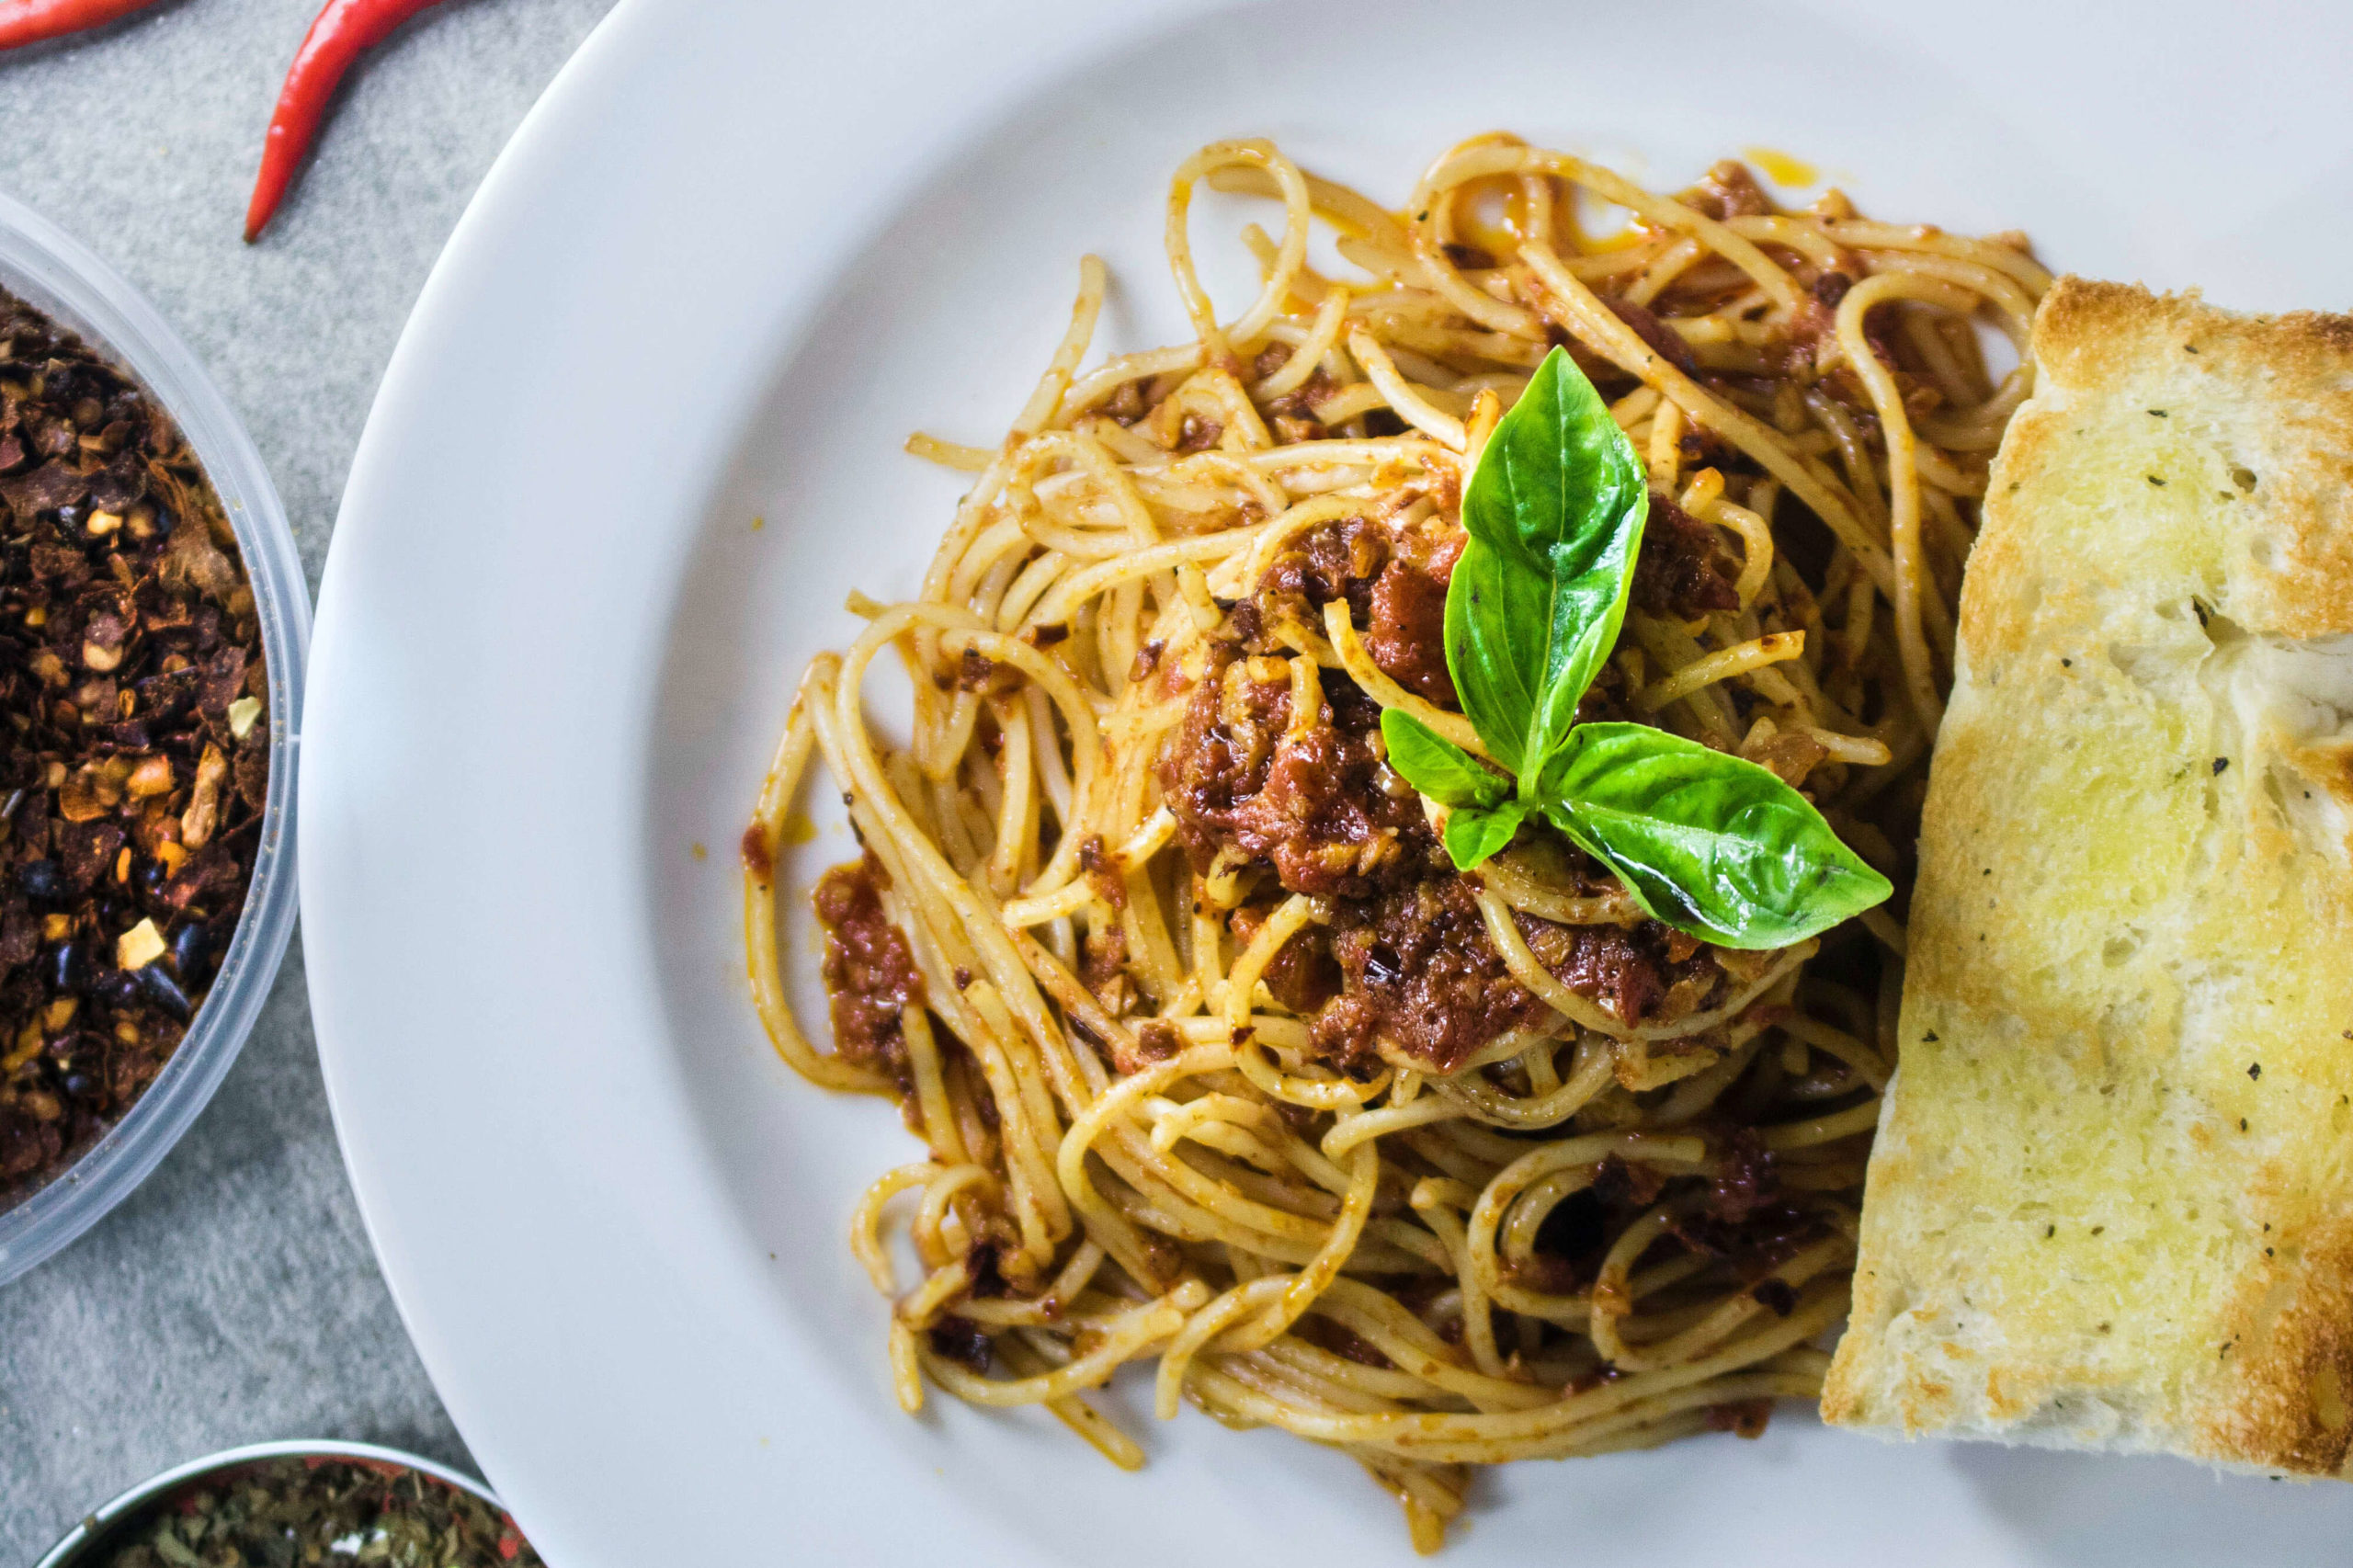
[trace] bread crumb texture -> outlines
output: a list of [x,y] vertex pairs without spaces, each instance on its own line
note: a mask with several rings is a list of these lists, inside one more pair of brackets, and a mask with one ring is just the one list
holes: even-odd
[[1954,696],[1935,753],[1913,909],[1900,1062],[1870,1169],[1853,1315],[1829,1379],[1824,1412],[1834,1424],[2082,1448],[2171,1451],[2222,1464],[2312,1474],[2341,1473],[2353,1433],[2353,320],[2325,316],[2245,317],[2132,287],[2064,278],[2044,299],[2033,332],[2040,380],[1998,453],[1962,597]]

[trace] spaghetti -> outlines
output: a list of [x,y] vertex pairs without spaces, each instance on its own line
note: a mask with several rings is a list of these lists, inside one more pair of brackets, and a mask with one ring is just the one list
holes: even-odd
[[[1775,953],[1720,950],[1659,926],[1597,865],[1540,826],[1471,874],[1447,862],[1423,801],[1384,763],[1378,714],[1400,705],[1467,748],[1439,631],[1464,483],[1488,432],[1552,345],[1566,345],[1648,462],[1653,506],[1624,632],[1580,715],[1655,723],[1764,765],[1813,797],[1842,838],[1902,882],[1952,654],[1953,608],[1991,454],[2032,369],[1989,370],[1981,324],[2018,348],[2047,278],[2018,238],[1978,240],[1862,220],[1837,193],[1784,212],[1733,163],[1671,199],[1572,157],[1492,134],[1449,150],[1395,214],[1250,141],[1206,147],[1176,171],[1166,245],[1195,340],[1081,369],[1107,282],[1090,256],[1069,331],[1002,445],[986,450],[916,437],[911,449],[976,474],[913,602],[851,601],[864,633],[809,666],[744,846],[749,971],[763,1020],[785,1060],[816,1085],[894,1096],[929,1157],[885,1175],[858,1209],[852,1245],[893,1306],[888,1345],[902,1403],[919,1408],[926,1380],[975,1403],[1044,1405],[1122,1467],[1142,1451],[1081,1396],[1130,1361],[1153,1362],[1159,1414],[1189,1400],[1233,1426],[1271,1425],[1349,1452],[1402,1501],[1415,1546],[1434,1551],[1479,1464],[1643,1448],[1710,1428],[1758,1432],[1775,1398],[1814,1398],[1827,1359],[1815,1344],[1845,1310],[1867,1147],[1893,1062],[1903,930],[1883,912]],[[816,1050],[786,1003],[774,883],[789,813],[814,752],[840,786],[866,854],[818,885],[836,1049]],[[1280,236],[1245,228],[1263,286],[1241,315],[1222,320],[1195,273],[1187,217],[1198,184],[1279,199]],[[887,648],[913,673],[913,737],[890,744],[865,716],[869,668]],[[921,1278],[901,1281],[885,1240],[886,1215],[904,1208]],[[1307,257],[1319,222],[1358,275],[1328,276]]]

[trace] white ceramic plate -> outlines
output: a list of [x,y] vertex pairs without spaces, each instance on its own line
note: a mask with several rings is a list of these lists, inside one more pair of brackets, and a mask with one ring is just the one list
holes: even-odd
[[[1117,1400],[1153,1455],[1142,1476],[1116,1474],[1049,1421],[952,1409],[909,1421],[891,1404],[881,1350],[884,1315],[842,1246],[855,1192],[912,1149],[889,1108],[804,1088],[765,1045],[745,996],[733,850],[801,661],[848,633],[845,590],[909,590],[959,487],[898,450],[910,427],[995,441],[1061,329],[1081,251],[1105,253],[1120,281],[1108,335],[1131,347],[1179,330],[1155,244],[1165,176],[1200,142],[1269,133],[1304,161],[1395,197],[1443,144],[1500,124],[1674,183],[1721,152],[1763,143],[1820,162],[1876,214],[2030,232],[2061,267],[2207,289],[2223,303],[2345,305],[2353,128],[2339,106],[2343,25],[2198,4],[2138,6],[2129,27],[2031,0],[1987,0],[1909,25],[1859,6],[1287,3],[1213,14],[1192,5],[630,0],[583,51],[499,163],[434,275],[392,363],[356,463],[320,600],[300,818],[307,956],[322,1052],[347,1155],[380,1256],[428,1368],[483,1468],[551,1559],[572,1568],[678,1562],[1386,1562],[1408,1557],[1396,1510],[1346,1460],[1273,1434],[1144,1423],[1131,1388]],[[1890,1448],[1784,1417],[1760,1443],[1705,1439],[1652,1454],[1516,1469],[1483,1487],[1450,1561],[1806,1563],[2308,1562],[2343,1555],[2353,1491],[2211,1479],[2185,1466],[1952,1447]],[[803,852],[798,874],[847,851],[837,829]],[[1231,210],[1196,223],[1206,247],[1232,235]]]

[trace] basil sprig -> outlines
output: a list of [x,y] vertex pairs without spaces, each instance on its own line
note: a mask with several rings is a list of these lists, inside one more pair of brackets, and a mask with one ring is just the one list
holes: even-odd
[[1553,349],[1514,409],[1496,426],[1466,488],[1461,511],[1468,540],[1454,570],[1444,617],[1445,650],[1463,709],[1490,755],[1514,773],[1526,794],[1544,763],[1566,740],[1578,702],[1614,645],[1620,629],[1648,506],[1644,471],[1597,392],[1563,352]]
[[1558,347],[1490,437],[1463,495],[1462,521],[1469,538],[1448,590],[1444,631],[1449,670],[1476,735],[1507,778],[1399,708],[1383,711],[1381,726],[1391,766],[1418,790],[1449,808],[1443,840],[1456,867],[1468,870],[1506,846],[1527,819],[1540,816],[1609,868],[1654,918],[1722,947],[1772,949],[1813,936],[1890,897],[1891,884],[1842,843],[1812,803],[1766,768],[1647,725],[1574,722],[1575,710],[1619,637],[1649,504],[1643,469],[1597,391]]

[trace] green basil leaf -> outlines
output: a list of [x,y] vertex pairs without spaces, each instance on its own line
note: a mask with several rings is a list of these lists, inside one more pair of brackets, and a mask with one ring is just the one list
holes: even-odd
[[1450,807],[1443,834],[1443,843],[1458,870],[1471,869],[1508,845],[1531,810],[1529,802],[1516,797],[1494,808],[1468,805]]
[[1495,808],[1511,793],[1511,782],[1404,710],[1392,707],[1382,711],[1381,723],[1390,766],[1419,792],[1449,807]]
[[1630,722],[1578,725],[1542,780],[1545,818],[1615,871],[1654,918],[1720,946],[1760,949],[1779,948],[1813,936],[1890,897],[1890,882],[1844,845],[1814,807],[1768,769],[1659,730]]
[[1454,570],[1447,598],[1444,632],[1449,666],[1463,708],[1488,751],[1527,786],[1568,737],[1578,702],[1618,637],[1648,507],[1645,472],[1602,399],[1564,352],[1555,347],[1488,441],[1463,495],[1461,513],[1469,540]]

